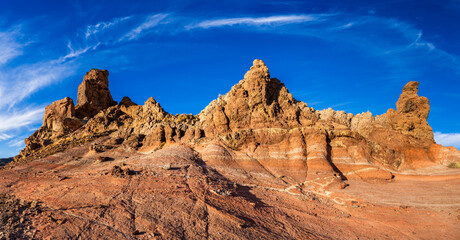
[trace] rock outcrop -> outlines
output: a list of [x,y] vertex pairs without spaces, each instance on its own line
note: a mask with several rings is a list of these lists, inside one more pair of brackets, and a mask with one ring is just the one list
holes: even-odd
[[390,179],[391,175],[388,170],[397,171],[443,164],[442,156],[449,156],[450,162],[460,158],[458,153],[434,143],[432,130],[428,124],[429,102],[425,97],[419,97],[417,93],[418,82],[410,82],[405,86],[396,106],[396,110],[391,109],[383,115],[374,116],[369,112],[355,115],[341,111],[329,109],[318,111],[295,99],[278,79],[271,77],[267,67],[263,61],[255,60],[252,66],[241,81],[226,94],[213,101],[197,115],[178,114],[174,115],[167,113],[154,98],[150,98],[142,105],[136,105],[127,96],[117,105],[112,99],[108,86],[108,71],[93,69],[85,75],[84,79],[78,90],[78,101],[74,112],[72,100],[67,98],[47,106],[43,127],[26,140],[26,147],[16,159],[31,159],[50,154],[42,149],[51,143],[61,146],[55,138],[65,136],[71,146],[102,136],[110,135],[112,142],[123,148],[142,151],[153,151],[161,148],[165,145],[179,143],[193,146],[201,151],[203,159],[223,169],[231,167],[267,175],[282,177],[282,182],[299,183],[313,179],[332,176],[342,180],[355,177],[378,178]]
[[45,108],[43,120],[43,126],[53,132],[53,138],[57,138],[66,134],[72,132],[81,127],[84,123],[79,119],[75,117],[75,107],[72,99],[66,96],[66,98],[54,102],[50,105]]
[[84,121],[76,117],[74,104],[72,99],[66,97],[66,98],[56,101],[46,107],[43,119],[43,125],[33,134],[25,140],[26,146],[15,159],[18,160],[26,158],[34,158],[44,148],[68,134],[73,132],[84,125]]
[[[408,82],[395,107],[378,117],[369,112],[355,115],[331,109],[318,111],[295,99],[278,79],[272,78],[264,61],[256,60],[242,80],[196,115],[186,114],[169,114],[152,96],[141,106],[124,97],[118,105],[112,100],[108,87],[107,72],[93,69],[85,77],[79,88],[77,108],[69,97],[46,106],[42,127],[25,140],[26,146],[12,163],[0,169],[0,204],[6,214],[0,215],[0,222],[7,222],[6,227],[0,227],[0,236],[62,239],[93,238],[125,239],[134,238],[183,239],[280,239],[423,238],[455,239],[458,221],[458,186],[460,179],[457,169],[449,169],[447,165],[457,166],[460,161],[460,152],[456,149],[435,144],[428,122],[429,104],[426,98],[417,96],[417,82]],[[22,216],[11,219],[10,213],[17,215],[18,206]],[[5,195],[2,202],[2,193],[9,193],[22,201]],[[422,217],[425,221],[413,221]]]
[[91,69],[84,77],[83,82],[79,85],[78,90],[78,95],[76,109],[77,116],[80,118],[88,118],[92,117],[102,110],[106,109],[109,107],[118,104],[113,100],[108,87],[108,76],[109,74],[107,70]]
[[425,97],[418,96],[418,90],[419,82],[412,81],[406,84],[396,104],[396,112],[394,109],[390,109],[382,116],[383,122],[391,126],[391,128],[400,132],[403,134],[412,136],[419,139],[426,139],[432,142],[433,138],[433,132],[427,121],[430,109],[429,100]]

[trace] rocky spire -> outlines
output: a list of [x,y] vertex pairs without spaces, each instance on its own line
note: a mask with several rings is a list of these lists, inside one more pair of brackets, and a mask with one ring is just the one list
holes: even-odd
[[205,131],[208,135],[217,133],[222,134],[236,129],[259,128],[270,126],[275,127],[284,127],[300,125],[299,120],[301,113],[300,109],[307,107],[306,104],[297,102],[282,83],[277,78],[271,78],[267,67],[262,60],[256,59],[241,81],[232,88],[228,93],[211,103],[199,115],[200,120],[204,123]]
[[429,100],[425,97],[418,95],[418,89],[419,83],[415,81],[411,81],[406,84],[396,104],[396,111],[393,109],[389,109],[386,116],[392,128],[399,131],[404,134],[412,136],[421,139],[426,139],[433,140],[433,132],[427,121],[430,109]]
[[108,77],[109,73],[107,70],[91,69],[84,77],[83,82],[79,85],[78,90],[78,95],[76,109],[76,113],[78,117],[83,118],[87,117],[91,117],[95,115],[100,111],[109,107],[117,104],[112,98],[109,89],[108,84]]

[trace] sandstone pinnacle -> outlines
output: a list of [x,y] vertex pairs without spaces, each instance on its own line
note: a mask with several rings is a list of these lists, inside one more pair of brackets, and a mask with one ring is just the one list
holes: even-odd
[[109,90],[109,86],[108,77],[109,74],[107,70],[91,69],[84,77],[83,82],[79,85],[78,90],[78,95],[76,109],[77,116],[81,118],[90,117],[94,116],[100,111],[108,108],[117,104],[113,100]]
[[396,104],[396,111],[390,109],[386,114],[389,122],[393,129],[397,130],[405,134],[422,139],[433,139],[433,132],[427,121],[430,109],[429,100],[425,97],[418,95],[418,88],[419,82],[411,81],[405,85],[401,94]]
[[256,59],[253,62],[253,66],[250,67],[250,69],[244,76],[245,79],[264,80],[270,79],[269,71],[268,68],[262,60]]

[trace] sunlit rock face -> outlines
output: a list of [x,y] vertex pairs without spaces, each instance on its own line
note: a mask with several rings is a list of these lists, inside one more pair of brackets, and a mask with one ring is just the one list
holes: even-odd
[[109,107],[117,104],[112,98],[108,85],[108,80],[109,72],[106,70],[91,69],[84,77],[83,82],[79,85],[78,90],[77,102],[76,109],[77,115],[81,118],[88,117],[92,117],[100,111]]
[[144,152],[154,151],[171,144],[182,144],[195,148],[208,163],[216,167],[240,169],[267,175],[282,177],[284,182],[297,183],[324,176],[336,176],[339,180],[356,177],[367,178],[392,178],[387,169],[396,170],[413,169],[458,161],[460,156],[456,149],[443,147],[435,144],[431,127],[427,123],[429,111],[429,102],[427,98],[418,96],[418,82],[410,82],[405,86],[396,104],[396,110],[390,109],[384,115],[376,116],[369,112],[355,115],[330,109],[318,111],[295,99],[280,80],[271,77],[268,68],[262,60],[254,60],[253,65],[240,81],[226,94],[213,101],[197,115],[181,114],[174,115],[167,113],[152,96],[142,105],[137,105],[126,96],[118,105],[112,98],[109,90],[108,71],[93,69],[86,74],[78,89],[78,99],[75,108],[70,97],[57,101],[46,108],[43,126],[26,140],[26,148],[16,157],[17,161],[31,160],[108,135],[115,147]]

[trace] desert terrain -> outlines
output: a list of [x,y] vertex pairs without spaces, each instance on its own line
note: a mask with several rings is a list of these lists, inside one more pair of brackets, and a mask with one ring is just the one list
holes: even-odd
[[42,127],[26,140],[26,148],[10,163],[0,169],[0,239],[457,239],[460,234],[460,170],[451,166],[460,161],[460,153],[456,148],[437,145],[433,139],[433,132],[427,121],[430,108],[428,99],[418,96],[418,82],[409,82],[403,89],[395,108],[376,116],[369,112],[355,115],[330,109],[318,111],[295,99],[278,79],[272,78],[264,61],[256,60],[243,79],[226,94],[213,101],[200,114],[168,114],[152,97],[139,106],[126,97],[117,104],[109,92],[108,71],[93,69],[87,73],[78,89],[77,105],[68,97],[46,107]]

